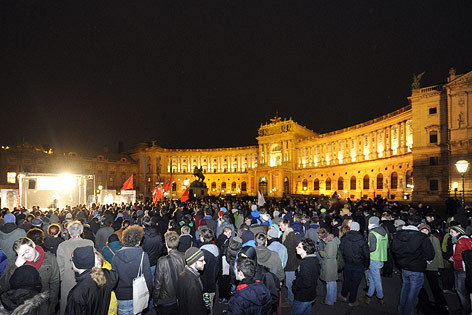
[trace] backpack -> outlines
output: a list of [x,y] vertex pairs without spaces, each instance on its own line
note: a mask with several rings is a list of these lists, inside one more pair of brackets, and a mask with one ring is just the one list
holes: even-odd
[[258,265],[256,270],[256,274],[254,278],[261,281],[266,287],[269,291],[271,295],[271,301],[272,311],[275,312],[278,307],[280,295],[280,283],[276,275],[269,271],[266,267]]

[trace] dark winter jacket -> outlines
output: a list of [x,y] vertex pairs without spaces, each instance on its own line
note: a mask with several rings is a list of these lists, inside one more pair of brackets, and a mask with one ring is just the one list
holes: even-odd
[[117,283],[117,273],[113,270],[102,269],[106,280],[106,283],[102,286],[98,286],[94,279],[97,273],[93,270],[88,270],[76,276],[77,283],[71,290],[67,298],[67,306],[64,314],[73,315],[87,315],[91,314],[98,315],[106,315],[108,312],[111,296],[111,292]]
[[370,262],[370,257],[369,248],[366,240],[359,231],[348,231],[341,239],[340,250],[343,256],[344,262],[351,265],[358,266],[363,266],[366,270],[369,266]]
[[406,270],[418,272],[423,272],[426,270],[427,262],[433,260],[435,254],[433,246],[427,235],[419,232],[417,228],[412,226],[407,226],[397,232],[392,244],[392,252],[395,256],[400,267]]
[[[116,270],[119,278],[117,286],[115,290],[117,300],[133,300],[133,279],[137,277],[140,266],[143,251],[141,247],[137,246],[138,247],[124,247],[117,252],[112,260],[112,269]],[[148,289],[152,291],[152,278],[148,256],[144,251],[143,266],[143,271]]]
[[296,248],[298,244],[297,242],[297,238],[294,232],[290,227],[288,230],[283,233],[282,240],[283,245],[287,248],[288,258],[287,264],[285,268],[285,271],[295,271],[298,267],[300,263],[300,259],[297,257]]
[[102,226],[97,232],[95,236],[95,246],[97,249],[97,250],[101,252],[101,251],[106,244],[109,236],[114,233],[114,229],[110,226]]
[[316,255],[308,255],[302,260],[300,265],[295,273],[296,277],[292,284],[292,290],[294,295],[294,299],[298,301],[304,302],[313,301],[316,297],[316,289],[317,283],[319,276],[319,271],[318,273],[320,263]]
[[[176,290],[178,284],[173,282],[175,281],[171,272],[174,272],[176,282],[180,273],[182,272],[186,264],[185,261],[184,254],[176,250],[170,250],[170,253],[166,256],[160,257],[157,262],[152,294],[154,302],[159,305],[167,304],[177,301],[177,295]],[[172,260],[173,270],[170,269],[169,259]]]
[[43,246],[44,250],[56,255],[57,251],[57,249],[60,243],[64,242],[64,240],[63,238],[59,236],[57,237],[53,237],[47,236],[45,239]]
[[228,314],[237,315],[265,315],[272,314],[270,291],[260,282],[256,282],[252,279],[243,279],[236,289],[236,293],[230,298],[228,309]]
[[203,297],[203,288],[197,271],[190,270],[190,269],[187,265],[179,276],[177,288],[177,296],[179,303],[179,315],[206,315],[207,313],[204,302]]
[[0,315],[12,314],[33,315],[41,315],[50,314],[48,311],[49,306],[48,297],[48,292],[43,292],[38,294],[36,291],[28,289],[14,289],[5,292],[1,294],[0,299],[1,300],[0,307]]
[[161,235],[157,231],[155,227],[144,227],[144,236],[143,240],[142,245],[143,250],[148,254],[150,263],[151,266],[155,266],[159,257],[163,254],[164,248],[164,243]]
[[120,250],[123,246],[121,242],[119,241],[114,241],[112,242],[108,242],[106,246],[104,246],[102,250],[102,254],[105,260],[106,260],[111,264],[113,258],[118,250]]
[[203,271],[200,277],[203,287],[203,292],[207,293],[211,293],[216,292],[216,282],[218,274],[220,269],[219,250],[217,246],[213,244],[206,243],[199,248],[203,251],[205,262],[205,266]]
[[183,253],[189,248],[193,246],[194,241],[192,235],[190,234],[181,234],[179,238],[179,243],[178,250]]

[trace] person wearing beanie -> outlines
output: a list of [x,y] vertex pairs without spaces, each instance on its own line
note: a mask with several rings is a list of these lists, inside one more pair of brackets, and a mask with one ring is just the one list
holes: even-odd
[[359,232],[360,226],[358,222],[354,221],[350,223],[350,230],[341,238],[340,249],[344,262],[344,271],[343,273],[344,279],[339,297],[342,301],[348,301],[350,307],[358,306],[357,296],[358,288],[364,274],[364,271],[370,266],[370,257],[369,248],[366,240],[363,235]]
[[395,256],[399,265],[402,270],[402,286],[398,308],[398,314],[413,314],[417,303],[417,296],[424,282],[424,274],[428,261],[432,261],[436,255],[432,244],[427,235],[420,232],[417,227],[421,223],[421,219],[416,216],[411,216],[408,220],[408,225],[398,231],[392,242],[392,252]]
[[209,314],[213,314],[212,310],[213,308],[213,303],[216,291],[216,287],[217,279],[219,272],[220,260],[219,262],[220,253],[218,248],[214,242],[214,232],[207,228],[201,229],[200,238],[200,248],[204,255],[205,264],[205,268],[200,274],[200,279],[202,283],[203,289],[204,294],[208,294],[210,298]]
[[26,237],[26,230],[19,228],[16,224],[16,219],[14,215],[10,213],[4,215],[4,225],[0,227],[0,247],[8,258],[8,260],[16,260],[16,254],[12,248],[13,244],[18,238],[22,237]]
[[49,296],[47,291],[41,292],[42,286],[40,276],[38,270],[34,267],[30,265],[23,265],[15,269],[9,280],[9,289],[3,292],[0,296],[0,314],[51,314],[49,311],[49,304],[48,300]]
[[111,298],[111,292],[115,286],[118,280],[117,272],[113,270],[102,269],[101,264],[96,257],[97,253],[92,246],[77,247],[72,254],[72,259],[73,269],[76,273],[77,284],[71,289],[67,298],[66,314],[73,314],[86,315],[90,314],[107,315]]
[[370,255],[370,262],[368,276],[369,289],[365,297],[361,299],[364,303],[369,304],[375,292],[376,294],[377,300],[380,304],[384,305],[384,298],[380,271],[388,258],[388,235],[387,231],[383,226],[379,226],[380,220],[377,216],[373,216],[369,218],[368,225],[369,232],[368,237],[368,243]]
[[113,258],[118,250],[120,250],[123,246],[117,234],[113,234],[108,237],[108,239],[107,243],[102,249],[102,254],[105,260],[109,262],[111,264]]
[[202,250],[196,247],[190,247],[185,253],[185,257],[186,265],[183,271],[179,275],[177,285],[177,294],[179,314],[184,315],[207,315],[207,310],[203,298],[203,287],[200,278],[200,271],[203,271],[205,267],[205,263],[204,254]]
[[243,241],[242,247],[248,246],[255,247],[257,247],[256,246],[254,238],[254,234],[252,231],[248,230],[244,230],[241,235],[242,243]]
[[[72,253],[77,247],[94,246],[94,243],[90,240],[86,239],[82,239],[83,226],[80,221],[72,221],[67,226],[67,231],[70,237],[71,238],[59,244],[57,250],[57,262],[59,266],[61,282],[61,297],[67,297],[71,289],[75,286],[76,282],[75,273],[73,269],[71,258]],[[60,309],[61,315],[65,314],[67,299],[64,298],[60,300]]]
[[9,290],[9,282],[15,270],[24,265],[30,265],[36,268],[40,275],[42,291],[47,292],[49,299],[49,303],[48,310],[49,314],[54,314],[56,306],[58,302],[60,285],[59,268],[56,259],[51,253],[45,252],[41,247],[37,245],[30,239],[26,237],[21,237],[14,242],[13,249],[17,254],[16,259],[9,259],[6,267],[0,279],[0,287],[4,290]]
[[456,289],[458,295],[461,303],[461,308],[462,314],[471,314],[471,302],[469,294],[466,287],[466,278],[465,263],[463,260],[462,253],[467,250],[472,250],[472,239],[466,235],[465,230],[461,225],[451,226],[449,233],[450,234],[453,246],[453,257],[452,255],[453,262],[454,274]]

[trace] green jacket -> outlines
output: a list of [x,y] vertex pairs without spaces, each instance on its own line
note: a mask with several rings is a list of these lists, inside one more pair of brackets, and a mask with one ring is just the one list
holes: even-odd
[[321,270],[320,279],[324,281],[329,282],[338,280],[338,273],[337,258],[338,248],[340,244],[339,238],[335,237],[327,241],[325,246],[324,251],[320,251],[319,253],[322,258],[322,266]]
[[444,263],[442,255],[441,246],[439,241],[437,237],[430,235],[429,238],[431,241],[435,252],[435,256],[433,260],[428,264],[426,270],[431,271],[438,271],[438,269],[443,268],[444,268]]
[[[38,271],[39,271],[42,287],[42,291],[49,291],[49,314],[56,314],[55,309],[58,302],[60,285],[60,281],[59,268],[55,256],[49,252],[45,252],[45,256],[43,261]],[[15,270],[16,270],[17,266],[15,265],[16,257],[13,259],[9,259],[6,267],[4,271],[0,280],[0,292],[6,292],[9,288],[9,280]]]

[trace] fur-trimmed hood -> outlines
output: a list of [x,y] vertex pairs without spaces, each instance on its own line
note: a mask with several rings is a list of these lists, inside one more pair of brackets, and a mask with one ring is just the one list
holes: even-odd
[[[16,294],[13,294],[19,292],[20,288],[19,290],[11,290],[6,292],[2,294],[0,306],[0,315],[24,315],[28,314],[33,311],[37,310],[43,303],[46,304],[46,308],[48,307],[48,303],[49,298],[49,294],[47,291],[39,293],[34,296],[30,298],[25,300],[22,304],[18,305],[13,311],[8,311],[4,306],[4,298],[11,302],[16,303],[12,300],[8,298]],[[10,292],[12,294],[7,294]]]

